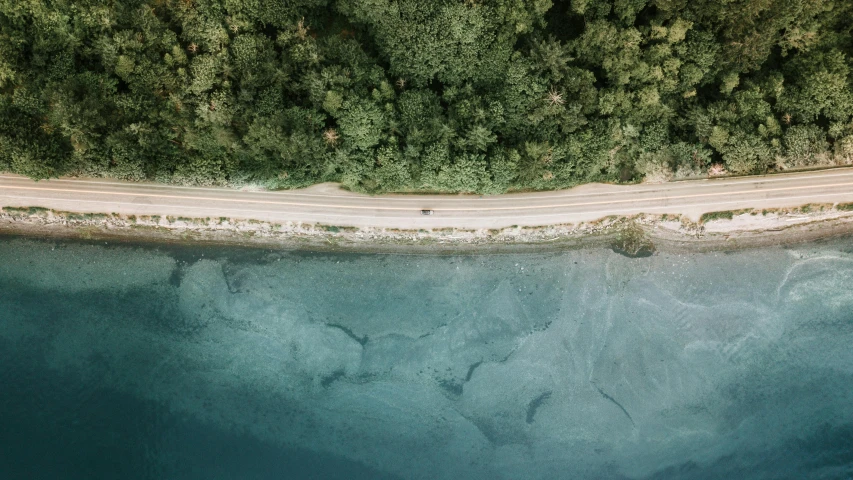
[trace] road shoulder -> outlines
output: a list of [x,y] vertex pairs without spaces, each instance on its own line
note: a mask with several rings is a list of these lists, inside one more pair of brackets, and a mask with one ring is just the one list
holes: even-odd
[[795,208],[716,212],[705,215],[697,222],[680,215],[660,215],[612,216],[589,222],[573,224],[469,230],[456,228],[407,230],[367,227],[361,228],[288,222],[284,224],[228,218],[197,218],[158,216],[129,216],[114,214],[85,214],[55,211],[36,207],[6,207],[0,210],[0,235],[134,242],[219,244],[266,248],[326,251],[409,253],[483,253],[538,252],[588,247],[613,248],[624,240],[626,232],[637,232],[649,241],[655,251],[690,251],[729,250],[801,243],[853,234],[853,211],[850,205],[811,204]]

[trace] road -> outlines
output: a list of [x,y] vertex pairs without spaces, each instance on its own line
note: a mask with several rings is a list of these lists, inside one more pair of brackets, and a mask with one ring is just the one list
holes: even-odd
[[[55,179],[36,182],[16,175],[0,175],[0,206],[36,206],[65,211],[94,213],[252,219],[276,223],[299,222],[343,226],[409,229],[450,227],[471,229],[573,223],[595,220],[609,215],[658,214],[684,214],[696,220],[704,212],[750,208],[794,207],[808,203],[853,202],[853,167],[817,172],[675,182],[665,184],[620,186],[594,184],[561,191],[486,196],[468,195],[394,195],[368,196],[340,190],[335,184],[323,184],[300,190],[272,192],[177,186],[92,179]],[[434,215],[421,215],[421,209],[433,209]]]

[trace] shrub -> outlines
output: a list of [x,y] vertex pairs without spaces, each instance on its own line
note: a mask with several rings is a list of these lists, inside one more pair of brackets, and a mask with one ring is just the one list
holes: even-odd
[[817,156],[827,153],[828,145],[825,132],[820,128],[814,125],[797,125],[791,127],[786,131],[784,139],[786,162],[789,166],[803,166],[815,164]]
[[732,173],[737,174],[743,174],[756,173],[765,170],[772,160],[771,150],[768,144],[759,137],[752,135],[738,132],[732,136],[730,140],[723,150],[723,159],[725,160],[727,169]]

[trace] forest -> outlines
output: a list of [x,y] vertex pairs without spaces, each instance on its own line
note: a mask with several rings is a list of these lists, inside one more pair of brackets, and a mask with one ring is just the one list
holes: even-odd
[[257,185],[272,189],[295,188],[332,180],[360,192],[475,192],[480,193],[563,188],[587,182],[657,182],[710,175],[758,173],[802,167],[853,164],[853,0],[0,0],[0,170],[41,179],[66,175],[154,181],[193,185]]

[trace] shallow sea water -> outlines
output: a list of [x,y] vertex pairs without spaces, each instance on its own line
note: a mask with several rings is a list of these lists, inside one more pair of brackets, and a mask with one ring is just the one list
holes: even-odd
[[725,253],[666,254],[632,260],[601,248],[544,254],[457,256],[324,254],[229,248],[151,246],[0,238],[0,478],[244,479],[321,478],[359,479],[782,478],[853,478],[853,239],[801,246]]

